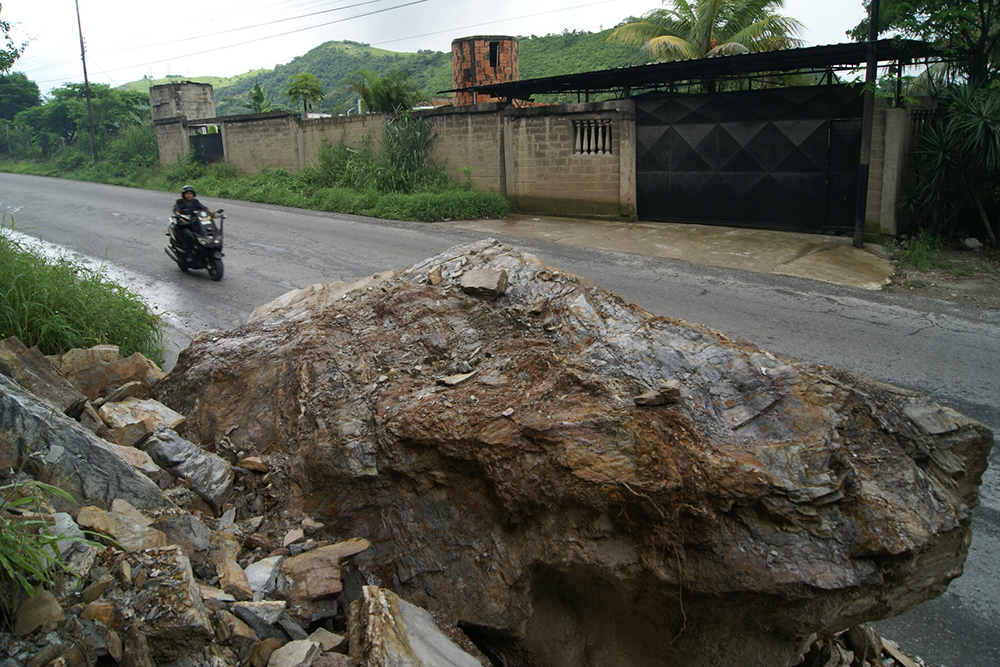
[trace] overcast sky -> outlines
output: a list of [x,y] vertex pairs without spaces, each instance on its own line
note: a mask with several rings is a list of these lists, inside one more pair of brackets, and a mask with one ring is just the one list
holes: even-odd
[[[538,36],[570,30],[598,31],[661,6],[658,0],[174,0],[147,3],[140,0],[78,0],[87,56],[86,61],[89,81],[115,86],[147,76],[228,76],[285,63],[326,41],[347,39],[394,51],[449,50],[452,39],[483,34]],[[24,72],[44,93],[67,82],[83,82],[75,0],[0,0],[0,18],[12,24],[12,37],[29,43],[13,70]],[[861,0],[786,0],[784,12],[804,23],[807,46],[847,42],[845,33],[865,16]]]

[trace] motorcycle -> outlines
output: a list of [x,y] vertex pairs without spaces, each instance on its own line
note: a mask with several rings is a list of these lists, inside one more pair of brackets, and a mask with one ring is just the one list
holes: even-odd
[[[192,269],[207,269],[209,277],[215,281],[221,280],[223,273],[223,228],[225,217],[221,208],[217,213],[221,224],[216,225],[211,215],[205,211],[199,211],[190,215],[172,216],[167,234],[170,240],[169,244],[165,249],[166,254],[176,263],[181,271]],[[181,225],[185,225],[194,235],[193,247],[186,247],[181,232]]]

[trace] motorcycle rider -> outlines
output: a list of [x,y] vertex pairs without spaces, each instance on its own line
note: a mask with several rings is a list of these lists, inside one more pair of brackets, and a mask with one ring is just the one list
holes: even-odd
[[191,222],[179,216],[193,217],[199,211],[205,211],[214,218],[219,216],[202,204],[196,197],[196,193],[193,187],[189,185],[184,185],[181,191],[181,198],[177,199],[173,208],[173,214],[176,218],[181,239],[186,251],[190,252],[194,246],[195,240]]

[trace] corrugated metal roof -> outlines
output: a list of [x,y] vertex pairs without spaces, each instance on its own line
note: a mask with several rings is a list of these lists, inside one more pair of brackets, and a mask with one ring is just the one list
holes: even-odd
[[[652,89],[682,82],[731,79],[756,74],[776,72],[825,72],[857,69],[867,62],[867,43],[861,42],[684,60],[663,62],[598,71],[455,89],[443,92],[473,92],[487,94],[497,98],[529,100],[535,94],[620,92],[626,97],[640,90]],[[920,59],[942,60],[944,54],[937,48],[920,40],[878,40],[876,47],[878,62],[899,62],[907,64]]]

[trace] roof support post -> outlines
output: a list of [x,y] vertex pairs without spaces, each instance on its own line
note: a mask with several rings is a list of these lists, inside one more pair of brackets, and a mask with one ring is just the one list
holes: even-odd
[[862,248],[864,244],[865,221],[867,205],[867,199],[874,115],[874,96],[877,83],[877,57],[876,46],[878,34],[879,12],[879,0],[871,0],[869,10],[869,32],[867,44],[867,56],[866,77],[863,104],[862,134],[857,205],[853,244],[857,248]]

